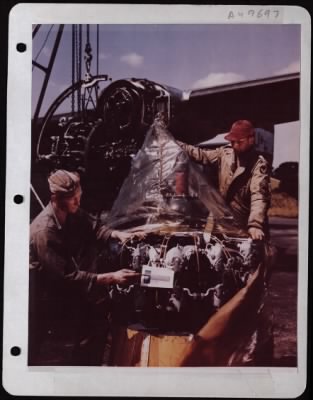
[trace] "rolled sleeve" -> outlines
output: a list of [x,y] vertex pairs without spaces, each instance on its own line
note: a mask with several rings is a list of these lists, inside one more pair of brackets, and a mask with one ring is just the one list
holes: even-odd
[[203,164],[213,163],[217,162],[220,156],[220,149],[209,150],[205,150],[200,148],[197,146],[193,146],[177,140],[177,144],[194,160],[199,162]]

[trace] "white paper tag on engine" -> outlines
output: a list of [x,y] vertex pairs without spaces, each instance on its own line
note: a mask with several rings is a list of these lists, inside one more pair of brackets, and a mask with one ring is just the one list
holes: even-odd
[[143,266],[141,278],[141,286],[147,287],[166,288],[173,288],[174,280],[174,271],[170,269],[166,268],[146,266]]

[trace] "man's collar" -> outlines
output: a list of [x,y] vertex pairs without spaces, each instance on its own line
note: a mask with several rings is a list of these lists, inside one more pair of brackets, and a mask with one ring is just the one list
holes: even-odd
[[59,221],[56,215],[52,202],[50,200],[49,205],[50,208],[56,223],[58,229],[61,230],[62,228],[62,226]]

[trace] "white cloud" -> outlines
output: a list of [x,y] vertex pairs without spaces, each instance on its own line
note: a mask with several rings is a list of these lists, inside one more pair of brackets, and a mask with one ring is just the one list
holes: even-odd
[[207,75],[207,76],[203,78],[198,80],[192,84],[192,89],[198,89],[202,88],[218,86],[220,85],[238,82],[243,81],[245,80],[244,76],[236,73],[228,72],[230,73],[211,73]]
[[287,74],[291,73],[300,72],[300,62],[298,61],[296,61],[290,64],[286,67],[279,70],[275,72],[275,75],[280,75]]
[[144,58],[144,57],[138,54],[133,52],[134,53],[129,53],[120,57],[120,60],[125,63],[132,67],[138,67],[143,64]]

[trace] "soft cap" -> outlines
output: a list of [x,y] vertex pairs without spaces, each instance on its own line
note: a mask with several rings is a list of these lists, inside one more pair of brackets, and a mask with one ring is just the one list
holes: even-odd
[[233,141],[243,139],[254,135],[254,128],[251,122],[247,120],[239,120],[235,122],[234,122],[229,133],[225,136],[225,139],[229,141]]
[[78,174],[73,172],[71,172],[64,170],[57,170],[50,175],[48,179],[49,187],[51,193],[53,194],[57,193],[70,194],[74,192],[80,184],[80,178]]

